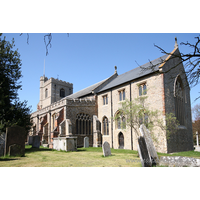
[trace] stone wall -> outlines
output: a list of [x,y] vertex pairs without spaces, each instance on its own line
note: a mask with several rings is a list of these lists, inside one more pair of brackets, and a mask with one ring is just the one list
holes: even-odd
[[[174,59],[169,59],[167,63],[163,66],[163,72],[167,72],[168,73],[164,73],[164,78],[165,100],[165,112],[168,113],[174,113],[175,115],[175,99],[174,95],[175,83],[175,79],[179,74],[182,80],[185,92],[185,96],[184,111],[185,109],[184,120],[185,121],[184,125],[179,126],[179,130],[176,134],[172,134],[167,142],[167,153],[185,151],[193,150],[192,126],[191,111],[190,93],[190,89],[188,85],[187,78],[184,72],[184,68],[182,64],[178,65],[179,62],[180,64],[180,59],[178,58],[172,58]],[[178,50],[176,50],[175,54],[178,54]],[[174,68],[173,67],[173,66],[178,66]]]
[[[109,121],[109,135],[103,135],[103,142],[107,141],[111,146],[113,148],[119,148],[119,133],[121,132],[124,137],[124,149],[130,149],[137,150],[137,136],[133,129],[131,134],[131,130],[128,126],[126,129],[118,129],[118,128],[114,120],[113,120],[118,111],[121,106],[119,98],[119,91],[125,90],[125,95],[128,100],[132,99],[133,100],[139,97],[139,85],[146,82],[147,88],[147,93],[148,99],[147,97],[146,103],[149,108],[153,110],[160,110],[161,112],[160,118],[162,119],[164,118],[163,111],[164,107],[163,90],[164,86],[163,85],[163,81],[162,74],[158,73],[156,74],[152,74],[133,81],[127,83],[123,85],[117,87],[111,90],[105,91],[98,95],[98,118],[101,122],[103,128],[102,121],[105,115]],[[167,152],[166,141],[165,133],[155,128],[154,133],[157,138],[159,142],[158,144],[153,144],[156,146],[156,150],[160,152]],[[103,98],[106,94],[108,97],[108,104],[103,106]],[[131,92],[131,97],[130,95]]]

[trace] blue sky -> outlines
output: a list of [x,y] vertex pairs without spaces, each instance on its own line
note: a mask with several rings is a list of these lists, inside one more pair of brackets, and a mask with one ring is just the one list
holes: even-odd
[[[155,44],[163,48],[170,53],[173,50],[175,42],[174,38],[177,37],[180,51],[184,53],[191,50],[185,47],[179,43],[188,41],[194,44],[195,40],[194,37],[198,35],[196,32],[195,34],[189,33],[99,33],[101,34],[93,33],[72,33],[68,34],[60,33],[52,33],[52,46],[49,50],[49,53],[46,57],[46,49],[44,43],[44,37],[45,33],[38,33],[29,34],[29,44],[27,44],[27,34],[20,35],[19,33],[9,33],[3,34],[7,40],[15,39],[15,44],[21,56],[22,64],[22,70],[23,78],[21,78],[22,84],[22,90],[18,92],[21,101],[27,100],[29,106],[32,106],[32,111],[36,111],[36,107],[39,100],[39,80],[44,71],[44,58],[45,60],[45,76],[57,78],[74,84],[74,92],[75,92],[107,78],[114,73],[114,66],[116,65],[118,69],[118,74],[124,73],[138,66],[146,63],[163,55],[154,45]],[[199,95],[199,84],[197,86],[191,89],[191,98],[192,108],[195,104],[200,103],[200,100],[194,101]]]

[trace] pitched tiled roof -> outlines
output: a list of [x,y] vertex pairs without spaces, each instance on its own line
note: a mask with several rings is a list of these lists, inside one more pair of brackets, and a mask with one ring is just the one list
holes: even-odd
[[101,81],[93,85],[79,91],[64,98],[77,99],[75,98],[80,98],[87,95],[91,94],[93,90],[101,84],[105,82],[107,79],[102,81]]
[[113,80],[101,89],[98,92],[98,93],[117,86],[130,81],[141,77],[149,74],[153,72],[152,69],[141,70],[143,69],[141,68],[147,68],[153,65],[154,67],[155,65],[154,72],[159,70],[159,66],[163,61],[164,60],[169,56],[167,55],[165,55],[163,56],[145,64],[139,67],[133,69],[125,73],[118,76]]

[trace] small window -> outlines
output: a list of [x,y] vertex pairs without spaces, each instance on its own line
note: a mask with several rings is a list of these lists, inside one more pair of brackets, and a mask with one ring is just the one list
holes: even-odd
[[62,87],[62,89],[60,89],[60,97],[65,97],[65,91]]
[[147,93],[147,89],[146,82],[145,84],[141,84],[139,87],[139,96],[146,95]]
[[121,90],[120,92],[119,90],[119,101],[121,101],[125,100],[125,90]]
[[107,105],[108,103],[108,96],[106,95],[104,96],[103,97],[103,105]]
[[45,92],[45,98],[49,97],[48,96],[48,89],[46,89]]
[[109,125],[108,118],[106,117],[104,117],[103,122],[103,134],[105,135],[109,135]]

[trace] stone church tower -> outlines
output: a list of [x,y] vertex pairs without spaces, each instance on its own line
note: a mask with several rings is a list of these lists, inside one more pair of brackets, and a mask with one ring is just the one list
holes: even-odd
[[40,100],[37,106],[37,110],[39,110],[45,107],[50,105],[55,102],[61,99],[66,96],[73,94],[73,84],[71,83],[56,79],[52,78],[48,79],[47,77],[43,76],[41,77],[40,78]]

